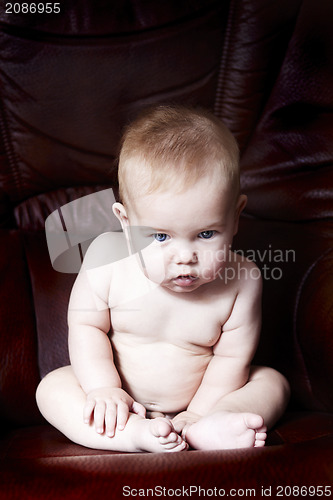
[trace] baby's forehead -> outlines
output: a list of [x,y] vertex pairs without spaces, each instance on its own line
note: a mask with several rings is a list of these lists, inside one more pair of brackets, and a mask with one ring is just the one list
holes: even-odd
[[129,161],[124,169],[124,174],[122,177],[122,184],[131,198],[143,196],[149,194],[158,196],[161,193],[167,192],[177,194],[182,194],[195,185],[202,186],[202,189],[213,189],[217,186],[224,189],[234,190],[234,182],[219,165],[210,164],[209,167],[204,168],[200,165],[193,165],[187,166],[181,165],[167,164],[162,166],[155,162],[148,165],[134,158]]
[[207,179],[200,179],[202,180],[188,186],[180,184],[176,187],[171,185],[165,186],[161,186],[154,190],[133,190],[128,199],[128,206],[132,214],[149,219],[152,214],[156,215],[160,214],[164,220],[172,218],[176,219],[184,216],[184,213],[191,214],[197,214],[199,209],[205,213],[208,218],[211,214],[216,219],[221,215],[225,214],[233,205],[234,195],[233,190],[229,188],[229,183],[225,182],[219,185]]

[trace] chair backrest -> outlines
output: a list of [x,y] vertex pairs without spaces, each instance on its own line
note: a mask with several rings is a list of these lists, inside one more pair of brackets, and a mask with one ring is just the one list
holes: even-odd
[[[161,2],[70,0],[59,11],[45,14],[1,12],[0,67],[1,89],[0,190],[0,223],[4,250],[1,256],[2,289],[1,349],[7,362],[0,367],[4,416],[15,421],[26,421],[16,409],[23,401],[32,419],[38,420],[32,396],[40,375],[68,362],[66,315],[68,297],[75,275],[58,273],[52,269],[45,241],[44,222],[50,213],[77,198],[108,187],[116,188],[117,153],[122,129],[141,108],[154,103],[177,102],[211,108],[235,133],[241,148],[242,186],[249,199],[235,246],[256,259],[262,270],[268,263],[269,275],[265,282],[263,336],[257,359],[282,369],[291,380],[296,401],[304,407],[323,409],[333,408],[332,396],[328,396],[332,371],[331,337],[332,313],[328,299],[328,273],[332,266],[332,165],[333,39],[331,31],[333,3],[328,1],[284,0],[269,3],[265,0],[195,1]],[[319,295],[313,296],[318,271],[322,279]],[[319,365],[326,372],[325,381],[318,371]]]

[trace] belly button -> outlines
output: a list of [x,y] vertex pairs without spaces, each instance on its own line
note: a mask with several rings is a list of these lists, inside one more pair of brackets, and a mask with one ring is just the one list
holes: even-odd
[[145,401],[144,406],[150,409],[156,409],[156,408],[158,409],[159,408],[159,404],[158,403],[150,402],[146,402]]

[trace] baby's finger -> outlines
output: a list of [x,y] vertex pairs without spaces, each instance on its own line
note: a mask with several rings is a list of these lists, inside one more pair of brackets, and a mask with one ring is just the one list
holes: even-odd
[[141,404],[135,401],[134,400],[131,410],[132,412],[141,416],[144,418],[146,417],[146,408]]
[[117,428],[122,431],[125,427],[128,420],[129,414],[129,408],[127,404],[122,401],[120,401],[117,408]]
[[87,400],[84,406],[83,411],[83,419],[84,423],[89,424],[91,420],[94,411],[95,405],[95,400]]
[[115,433],[116,424],[117,416],[116,407],[114,403],[108,403],[106,410],[105,417],[105,419],[106,433],[108,437],[113,437]]
[[106,406],[105,402],[101,401],[96,404],[94,411],[94,417],[95,429],[97,433],[102,434],[104,431],[104,424],[105,418]]

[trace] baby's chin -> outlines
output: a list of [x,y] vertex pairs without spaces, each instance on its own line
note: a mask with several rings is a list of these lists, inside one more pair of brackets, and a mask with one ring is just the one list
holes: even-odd
[[176,287],[164,286],[164,288],[176,293],[190,293],[198,289],[200,285],[196,287],[186,288]]
[[216,280],[216,276],[212,276],[211,279],[205,276],[205,279],[188,275],[184,276],[179,276],[176,278],[170,279],[166,279],[165,277],[158,279],[156,275],[154,276],[150,275],[146,272],[146,276],[152,283],[165,289],[177,293],[190,293],[209,283]]
[[203,285],[202,281],[197,280],[190,284],[179,283],[175,282],[174,281],[165,283],[161,283],[160,287],[161,286],[166,289],[176,293],[189,293],[193,292]]
[[155,285],[167,290],[178,293],[188,293],[192,292],[197,289],[203,284],[197,280],[193,283],[190,284],[178,283],[174,281],[169,281],[159,280],[153,279],[147,275],[146,275],[151,282]]

